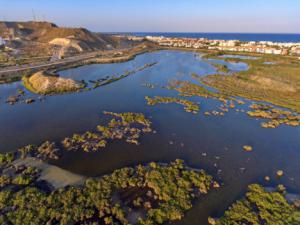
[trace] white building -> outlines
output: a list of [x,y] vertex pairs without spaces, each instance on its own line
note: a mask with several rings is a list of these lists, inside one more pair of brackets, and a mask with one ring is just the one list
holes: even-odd
[[269,54],[273,54],[278,55],[282,54],[282,50],[281,49],[269,48],[265,48],[265,52],[263,53]]
[[226,41],[220,41],[220,42],[219,46],[228,47],[232,47],[236,46],[239,41],[235,40],[228,40]]
[[300,55],[300,47],[298,46],[293,47],[291,49],[291,53],[293,54]]
[[3,38],[1,36],[0,39],[0,46],[6,45],[5,44],[5,42]]

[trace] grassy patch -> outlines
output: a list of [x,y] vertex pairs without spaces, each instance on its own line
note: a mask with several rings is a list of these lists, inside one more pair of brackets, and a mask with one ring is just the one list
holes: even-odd
[[[237,73],[229,76],[217,75],[208,75],[201,80],[207,85],[218,89],[220,93],[232,96],[240,96],[249,99],[269,102],[279,106],[285,107],[295,111],[300,112],[300,61],[295,57],[267,55],[260,55],[260,58],[256,60],[245,60],[241,59],[239,60],[245,62],[250,66],[249,70]],[[277,64],[264,64],[264,62],[274,62]]]
[[[181,81],[177,80],[170,83],[167,88],[173,90],[179,91],[179,95],[187,97],[197,96],[207,98],[214,98],[226,103],[228,101],[226,100],[230,100],[234,99],[229,96],[229,95],[218,92],[214,92],[209,90],[203,86],[189,82],[190,81]],[[201,78],[197,75],[192,73],[192,77],[201,82]]]

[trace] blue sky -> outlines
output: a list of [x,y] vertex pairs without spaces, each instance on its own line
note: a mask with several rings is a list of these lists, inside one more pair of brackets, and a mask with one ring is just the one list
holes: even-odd
[[111,32],[119,31],[122,32],[156,32],[229,32],[290,33],[300,33],[300,0],[0,0],[0,20],[19,21],[27,21],[33,19],[32,9],[39,20],[45,19],[61,26],[84,27],[94,31]]

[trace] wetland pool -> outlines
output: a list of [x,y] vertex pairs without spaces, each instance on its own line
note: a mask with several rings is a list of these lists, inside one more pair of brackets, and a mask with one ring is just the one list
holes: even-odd
[[[152,126],[156,133],[144,135],[140,140],[140,145],[134,145],[121,141],[115,141],[103,149],[96,152],[87,153],[81,151],[64,153],[60,159],[51,163],[75,173],[87,176],[100,176],[121,167],[147,163],[151,161],[162,162],[168,162],[179,158],[185,160],[186,164],[192,167],[205,169],[207,173],[211,174],[222,184],[222,188],[213,191],[196,201],[194,206],[182,220],[174,223],[183,225],[206,224],[208,216],[220,216],[228,207],[232,203],[246,191],[247,185],[257,182],[267,186],[274,186],[278,184],[284,184],[290,193],[300,193],[300,128],[283,125],[275,129],[265,129],[260,126],[261,120],[248,117],[246,113],[232,109],[222,117],[216,116],[205,116],[203,112],[214,110],[220,106],[220,100],[198,97],[180,97],[199,103],[200,109],[198,114],[186,113],[181,105],[173,104],[161,104],[153,106],[148,106],[145,97],[163,96],[172,97],[178,97],[178,91],[163,88],[172,80],[183,80],[198,84],[200,83],[190,75],[194,73],[201,76],[217,73],[217,69],[208,61],[200,59],[196,53],[180,51],[159,51],[140,55],[133,60],[127,62],[112,64],[94,64],[66,70],[59,73],[63,77],[86,81],[99,79],[132,71],[145,65],[157,62],[155,65],[133,74],[125,78],[93,90],[61,95],[48,96],[43,100],[39,100],[37,95],[25,91],[26,98],[31,97],[37,100],[32,104],[17,103],[13,106],[5,103],[6,98],[23,88],[21,82],[0,85],[0,152],[13,151],[28,144],[40,144],[46,140],[58,141],[75,133],[80,133],[94,130],[98,124],[107,122],[108,118],[102,113],[103,111],[120,112],[137,112],[142,113],[152,121]],[[232,73],[247,69],[244,64],[231,63],[216,59],[214,63],[227,64]],[[252,101],[245,100],[246,104],[235,106],[239,109],[247,111]],[[283,170],[285,175],[281,179],[276,178],[276,170]],[[249,145],[253,147],[252,153],[243,151],[243,145]],[[270,176],[271,182],[265,183],[264,176]],[[156,88],[147,88],[144,84],[153,84]]]

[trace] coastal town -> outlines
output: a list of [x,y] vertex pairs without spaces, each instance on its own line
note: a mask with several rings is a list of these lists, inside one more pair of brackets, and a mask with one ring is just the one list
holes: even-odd
[[[74,29],[58,28],[55,24],[44,22],[31,22],[27,23],[4,23],[0,24],[1,35],[0,38],[0,67],[4,70],[10,66],[16,66],[11,71],[19,71],[21,65],[26,64],[31,66],[38,62],[43,64],[64,62],[69,59],[72,61],[72,56],[79,59],[89,57],[94,51],[96,55],[101,50],[112,50],[112,46],[122,45],[126,46],[129,45],[131,46],[143,43],[147,43],[156,48],[160,48],[204,50],[253,53],[275,55],[285,55],[296,56],[300,60],[300,42],[283,42],[259,41],[223,40],[200,38],[175,37],[153,36],[137,36],[124,34],[106,35],[91,33],[83,29]],[[53,32],[66,32],[66,36],[61,37],[51,36]],[[42,26],[48,33],[40,37],[38,31]],[[28,35],[26,29],[36,32],[36,35]],[[20,70],[23,71],[27,68],[26,66]],[[35,37],[39,37],[37,41]],[[93,39],[93,42],[88,41]]]
[[153,36],[140,37],[136,36],[126,36],[130,40],[134,40],[136,41],[145,39],[156,43],[161,46],[168,47],[182,48],[201,49],[217,50],[222,51],[245,52],[266,54],[283,55],[300,55],[300,42],[293,43],[289,42],[283,43],[285,42],[260,41],[259,42],[251,41],[247,42],[238,40],[212,40],[205,38],[181,38],[175,37]]

